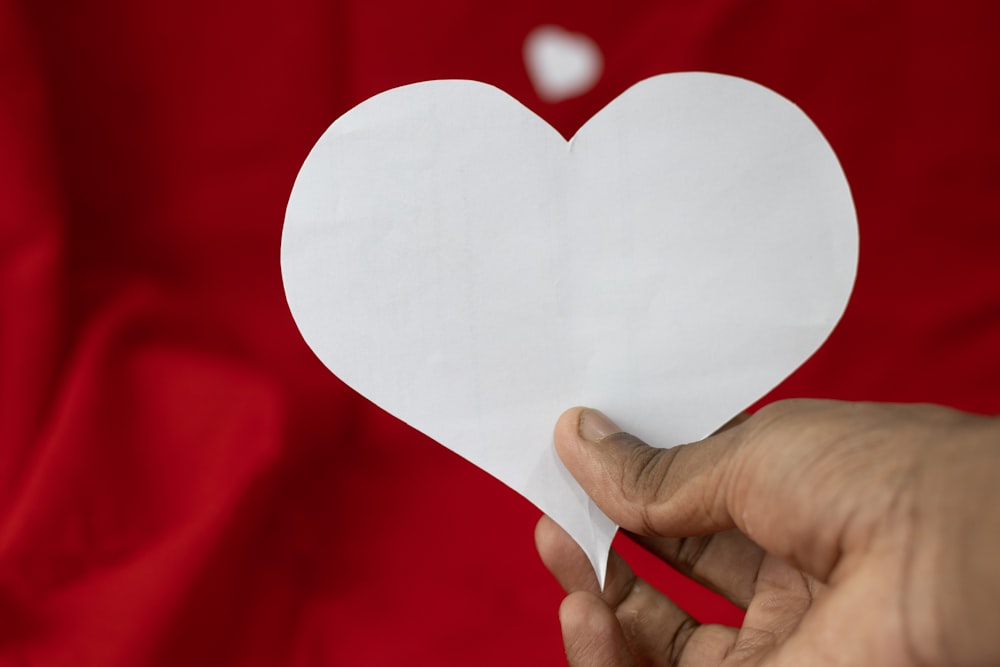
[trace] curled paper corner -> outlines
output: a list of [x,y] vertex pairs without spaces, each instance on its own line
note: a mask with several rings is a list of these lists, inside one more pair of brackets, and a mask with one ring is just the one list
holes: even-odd
[[602,556],[594,555],[595,556],[587,555],[595,572],[602,593],[605,589],[607,581],[607,567],[610,555],[610,545],[608,549]]
[[557,454],[554,442],[550,442],[543,457],[538,461],[538,473],[525,486],[526,493],[543,512],[573,539],[586,556],[592,567],[601,589],[605,586],[611,546],[619,526],[605,514],[586,493],[565,466]]
[[602,591],[605,589],[608,565],[612,543],[619,527],[600,510],[592,500],[587,500],[592,532],[591,548],[585,550],[594,569],[599,584]]

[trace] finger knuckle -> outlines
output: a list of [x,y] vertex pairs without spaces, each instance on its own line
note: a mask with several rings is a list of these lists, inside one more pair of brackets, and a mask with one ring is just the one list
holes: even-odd
[[658,534],[651,516],[651,510],[662,506],[669,498],[669,481],[679,448],[666,449],[652,448],[636,440],[632,442],[624,462],[620,484],[622,494],[632,507],[638,508],[638,513],[636,530],[648,535]]
[[668,664],[674,667],[680,665],[684,650],[691,635],[698,629],[699,625],[694,619],[687,616],[678,626],[668,646]]

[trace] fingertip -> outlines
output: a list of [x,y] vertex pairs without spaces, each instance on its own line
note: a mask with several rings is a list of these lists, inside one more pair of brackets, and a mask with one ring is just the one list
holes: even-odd
[[613,421],[600,411],[592,408],[585,408],[578,414],[578,437],[590,443],[598,444],[611,435],[623,432]]
[[579,590],[600,592],[600,586],[588,559],[584,552],[568,533],[549,517],[543,516],[536,525],[535,532],[536,549],[542,562],[567,593]]
[[599,410],[586,407],[575,407],[563,413],[557,422],[554,437],[555,447],[563,464],[587,494],[607,516],[617,523],[624,526],[633,508],[629,507],[621,485],[622,471],[631,450],[638,446],[648,447],[638,439],[624,432]]
[[590,407],[578,406],[569,409],[562,413],[557,421],[555,432],[557,436],[566,436],[576,439],[581,439],[593,443],[598,443],[604,438],[610,435],[621,432],[620,428],[601,411]]
[[564,411],[558,419],[553,433],[555,449],[560,459],[567,468],[572,473],[579,468],[579,453],[580,440],[579,431],[580,417],[587,408],[579,406]]
[[590,665],[621,667],[633,664],[623,632],[614,612],[599,596],[587,591],[578,591],[568,595],[560,605],[559,616],[567,659],[570,667],[580,667]]
[[564,598],[559,607],[559,618],[564,631],[577,632],[588,634],[601,631],[605,621],[609,613],[613,618],[613,612],[600,597],[588,591],[575,591],[570,593]]
[[610,435],[620,433],[621,429],[603,413],[593,408],[578,406],[565,411],[558,420],[554,432],[554,442],[557,453],[568,470],[580,481],[582,475],[592,463],[590,449],[592,445],[600,443]]
[[557,445],[562,442],[579,438],[579,427],[581,416],[588,408],[581,406],[577,406],[564,411],[558,418],[554,431],[554,435]]
[[556,522],[546,515],[542,514],[535,526],[534,537],[536,549],[543,562],[548,567],[551,557],[555,552],[558,545],[562,537],[560,533],[565,534],[565,532]]

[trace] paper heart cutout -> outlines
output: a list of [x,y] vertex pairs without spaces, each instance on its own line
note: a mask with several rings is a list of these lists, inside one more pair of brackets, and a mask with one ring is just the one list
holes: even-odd
[[615,526],[589,499],[556,458],[549,434],[558,415],[570,405],[595,405],[608,413],[621,427],[663,447],[700,439],[773,388],[821,345],[841,315],[853,285],[857,255],[857,225],[848,183],[832,150],[814,124],[795,105],[759,84],[705,72],[655,76],[633,86],[587,122],[569,142],[510,96],[489,85],[471,81],[431,81],[389,90],[358,105],[333,123],[309,154],[296,180],[287,210],[280,255],[287,299],[300,331],[315,353],[338,377],[370,400],[497,477],[560,523],[585,550],[602,582]]
[[541,99],[551,104],[584,94],[593,88],[600,77],[603,69],[603,56],[597,44],[586,35],[570,32],[556,25],[542,25],[531,31],[524,41],[523,55],[526,68],[533,86]]

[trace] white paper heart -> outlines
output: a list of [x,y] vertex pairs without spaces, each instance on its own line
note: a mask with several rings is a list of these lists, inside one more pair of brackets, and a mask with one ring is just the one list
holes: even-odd
[[540,98],[546,102],[555,103],[584,94],[593,88],[600,77],[603,69],[603,56],[597,44],[586,35],[570,32],[556,25],[542,25],[531,31],[525,39],[523,50],[524,61],[530,80]]
[[857,225],[848,185],[831,147],[801,110],[774,92],[744,79],[705,73],[675,73],[641,81],[593,117],[569,142],[510,96],[487,84],[469,81],[429,81],[387,91],[360,104],[333,123],[313,148],[295,182],[286,214],[281,259],[287,299],[300,331],[315,353],[336,375],[370,400],[497,477],[559,522],[583,546],[602,582],[615,525],[596,508],[560,463],[551,445],[551,428],[562,410],[573,405],[597,405],[628,431],[664,447],[702,438],[778,384],[823,343],[847,304],[857,260]]

